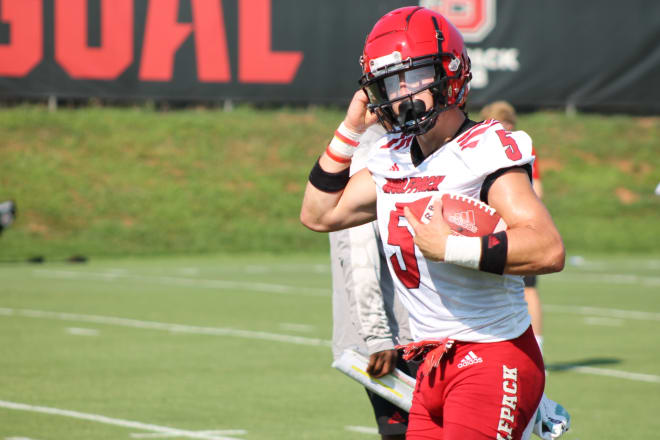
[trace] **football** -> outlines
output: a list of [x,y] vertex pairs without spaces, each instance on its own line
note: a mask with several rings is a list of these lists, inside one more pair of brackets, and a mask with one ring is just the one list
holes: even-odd
[[[450,227],[454,235],[474,237],[482,236],[501,231],[506,230],[507,226],[505,222],[495,210],[495,209],[477,199],[459,194],[446,193],[441,196],[443,210],[442,215]],[[438,196],[428,198],[428,203],[424,211],[421,216],[421,221],[425,223],[429,222],[433,214],[433,202]]]

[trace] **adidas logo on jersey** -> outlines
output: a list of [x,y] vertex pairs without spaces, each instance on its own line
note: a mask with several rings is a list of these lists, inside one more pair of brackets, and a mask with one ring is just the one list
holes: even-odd
[[461,361],[457,366],[459,369],[465,367],[475,364],[484,362],[483,361],[483,359],[475,354],[471,350]]
[[392,167],[388,170],[391,171],[399,171],[399,167],[398,167],[397,163],[393,163]]
[[448,221],[456,225],[468,230],[473,233],[477,233],[477,229],[475,223],[475,218],[474,211],[470,210],[469,211],[456,213],[452,215],[448,218]]

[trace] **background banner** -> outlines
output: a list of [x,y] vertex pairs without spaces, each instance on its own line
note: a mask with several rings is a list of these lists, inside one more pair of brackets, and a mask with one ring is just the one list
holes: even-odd
[[519,108],[572,107],[578,109],[615,112],[660,113],[660,20],[660,3],[649,0],[616,1],[612,0],[532,2],[521,0],[456,0],[409,2],[390,0],[335,0],[331,1],[253,0],[0,0],[0,97],[82,97],[222,101],[226,100],[281,104],[346,104],[356,88],[360,72],[358,61],[366,35],[379,17],[393,8],[421,3],[444,14],[464,33],[474,70],[470,102],[475,107],[496,99],[506,99]]

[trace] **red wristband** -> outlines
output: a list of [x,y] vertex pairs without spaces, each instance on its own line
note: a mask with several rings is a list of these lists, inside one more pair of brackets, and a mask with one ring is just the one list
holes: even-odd
[[328,146],[325,152],[331,159],[339,163],[346,164],[346,163],[350,163],[353,159],[350,157],[343,157],[333,153],[329,145]]

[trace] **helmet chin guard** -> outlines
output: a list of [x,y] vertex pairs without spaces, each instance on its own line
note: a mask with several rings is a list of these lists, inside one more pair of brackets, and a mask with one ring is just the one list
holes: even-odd
[[432,109],[426,110],[426,104],[421,100],[410,96],[399,103],[397,121],[401,132],[408,135],[420,135],[429,131],[435,124],[439,113]]
[[[363,74],[359,82],[369,99],[368,109],[376,114],[381,125],[390,133],[403,133],[409,135],[421,135],[433,128],[440,113],[454,107],[463,105],[469,89],[468,84],[471,78],[470,63],[461,35],[455,27],[440,14],[422,7],[405,7],[390,12],[378,21],[367,38],[361,60]],[[433,101],[430,105],[421,98],[423,93],[428,97],[429,92]]]
[[398,119],[399,125],[404,126],[408,125],[412,122],[419,122],[424,115],[426,109],[426,105],[422,100],[416,99],[413,100],[411,96],[411,98],[404,101],[400,103],[399,108],[399,114]]

